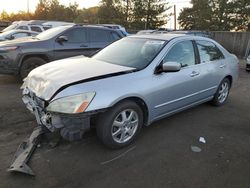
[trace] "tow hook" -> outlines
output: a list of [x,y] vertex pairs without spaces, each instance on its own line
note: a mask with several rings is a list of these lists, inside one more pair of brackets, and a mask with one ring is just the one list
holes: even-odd
[[19,172],[34,176],[35,175],[31,169],[27,164],[31,157],[39,142],[41,138],[41,136],[44,132],[41,126],[39,126],[35,128],[29,138],[21,143],[18,148],[14,156],[13,162],[7,170],[7,171],[14,172]]

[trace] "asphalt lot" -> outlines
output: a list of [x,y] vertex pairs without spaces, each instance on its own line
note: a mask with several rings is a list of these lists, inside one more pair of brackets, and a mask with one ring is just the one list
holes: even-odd
[[[33,117],[25,108],[21,100],[20,83],[14,78],[10,76],[0,75],[0,187],[23,187],[27,188],[44,187],[116,187],[166,187],[183,188],[187,187],[198,188],[229,188],[250,188],[250,73],[245,72],[243,63],[241,67],[239,80],[232,90],[227,104],[221,107],[214,107],[208,104],[204,104],[162,120],[155,123],[151,126],[144,129],[134,144],[121,150],[110,150],[104,147],[98,140],[94,131],[89,132],[81,141],[70,143],[66,141],[61,141],[60,145],[54,148],[49,147],[47,143],[42,143],[41,147],[37,149],[29,164],[35,173],[35,177],[19,174],[13,174],[5,172],[20,142],[31,133],[33,128],[36,124]],[[191,151],[191,145],[200,147],[202,151],[198,153]],[[199,142],[199,137],[205,137],[205,144]]]

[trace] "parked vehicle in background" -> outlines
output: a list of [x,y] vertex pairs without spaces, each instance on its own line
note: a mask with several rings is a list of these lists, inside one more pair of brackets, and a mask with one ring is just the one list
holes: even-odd
[[56,27],[60,26],[71,25],[76,25],[74,23],[59,21],[49,21],[42,23],[42,25],[45,30]]
[[246,65],[246,70],[249,71],[250,71],[250,54],[247,58]]
[[41,33],[35,37],[24,39],[19,39],[11,41],[4,41],[0,43],[0,74],[12,74],[19,75],[23,78],[25,78],[31,70],[41,65],[49,62],[55,60],[79,55],[90,56],[94,54],[98,50],[103,48],[111,43],[125,36],[115,30],[103,27],[91,26],[86,26],[70,25],[68,26],[61,26],[50,29]]
[[54,21],[36,20],[31,20],[29,21],[18,21],[14,22],[9,26],[2,31],[3,32],[12,30],[16,29],[15,30],[21,29],[19,30],[24,30],[38,32],[42,32],[48,29],[60,26],[67,25],[76,25],[73,23],[58,21]]
[[11,30],[9,31],[5,31],[7,32],[0,33],[0,41],[11,40],[21,38],[33,36],[33,37],[37,35],[39,33],[37,32],[22,30]]
[[193,30],[186,31],[182,30],[178,30],[176,31],[172,31],[168,33],[171,34],[181,34],[190,35],[199,36],[203,37],[212,38],[212,36],[210,32],[206,31],[191,31]]
[[98,137],[106,146],[113,148],[121,148],[131,143],[139,133],[143,125],[149,125],[155,121],[186,109],[208,101],[217,106],[223,105],[227,100],[231,86],[235,83],[238,77],[238,60],[236,56],[231,54],[215,41],[207,38],[183,35],[153,35],[137,35],[129,36],[114,43],[105,48],[92,57],[76,57],[53,62],[35,69],[26,78],[22,87],[23,91],[23,100],[29,110],[35,114],[39,125],[53,132],[58,129],[63,137],[69,140],[76,138],[77,140],[90,127],[91,123],[95,123]]
[[98,24],[96,25],[107,27],[108,28],[120,30],[123,34],[123,35],[128,36],[129,34],[126,30],[125,28],[120,25],[114,24]]
[[155,32],[157,30],[142,30],[140,31],[139,31],[135,34],[143,35],[147,34],[151,34]]
[[14,22],[6,28],[1,31],[2,32],[4,32],[12,30],[24,30],[38,32],[43,32],[45,30],[43,26],[39,23],[43,23],[44,21],[17,21],[15,22]]

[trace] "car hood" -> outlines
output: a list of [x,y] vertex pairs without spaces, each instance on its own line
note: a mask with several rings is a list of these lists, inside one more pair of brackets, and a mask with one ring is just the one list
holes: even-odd
[[77,56],[78,57],[69,58],[52,62],[39,67],[30,72],[28,76],[24,80],[22,87],[22,89],[27,88],[33,92],[38,97],[43,99],[47,101],[51,99],[54,94],[61,88],[66,86],[70,84],[86,80],[90,80],[96,78],[101,78],[108,75],[112,76],[112,74],[116,73],[120,73],[129,72],[135,70],[135,68],[122,66],[109,63],[82,56],[81,57]]
[[8,40],[1,42],[0,46],[17,46],[21,44],[32,42],[36,42],[41,40],[35,38],[29,37],[23,37],[25,38],[21,38],[12,40]]

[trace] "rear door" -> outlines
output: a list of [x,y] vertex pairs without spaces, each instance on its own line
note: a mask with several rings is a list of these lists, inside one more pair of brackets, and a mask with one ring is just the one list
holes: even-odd
[[96,51],[97,51],[104,48],[105,47],[115,41],[120,39],[121,38],[115,31],[105,30],[107,29],[95,28],[88,28],[88,32],[90,44],[91,50],[93,55]]
[[57,42],[57,40],[55,40],[54,49],[54,55],[55,59],[60,59],[74,56],[81,55],[89,56],[91,53],[89,42],[87,39],[87,32],[85,28],[73,28],[69,30],[68,30],[58,37],[63,36],[67,37],[68,40],[63,42]]
[[226,73],[225,72],[227,64],[226,65],[225,59],[223,54],[219,49],[213,42],[204,40],[195,40],[196,43],[199,56],[200,63],[199,65],[202,82],[207,83],[202,85],[202,90],[206,92],[201,93],[201,97],[206,97],[214,95],[216,91],[218,86],[224,77]]

